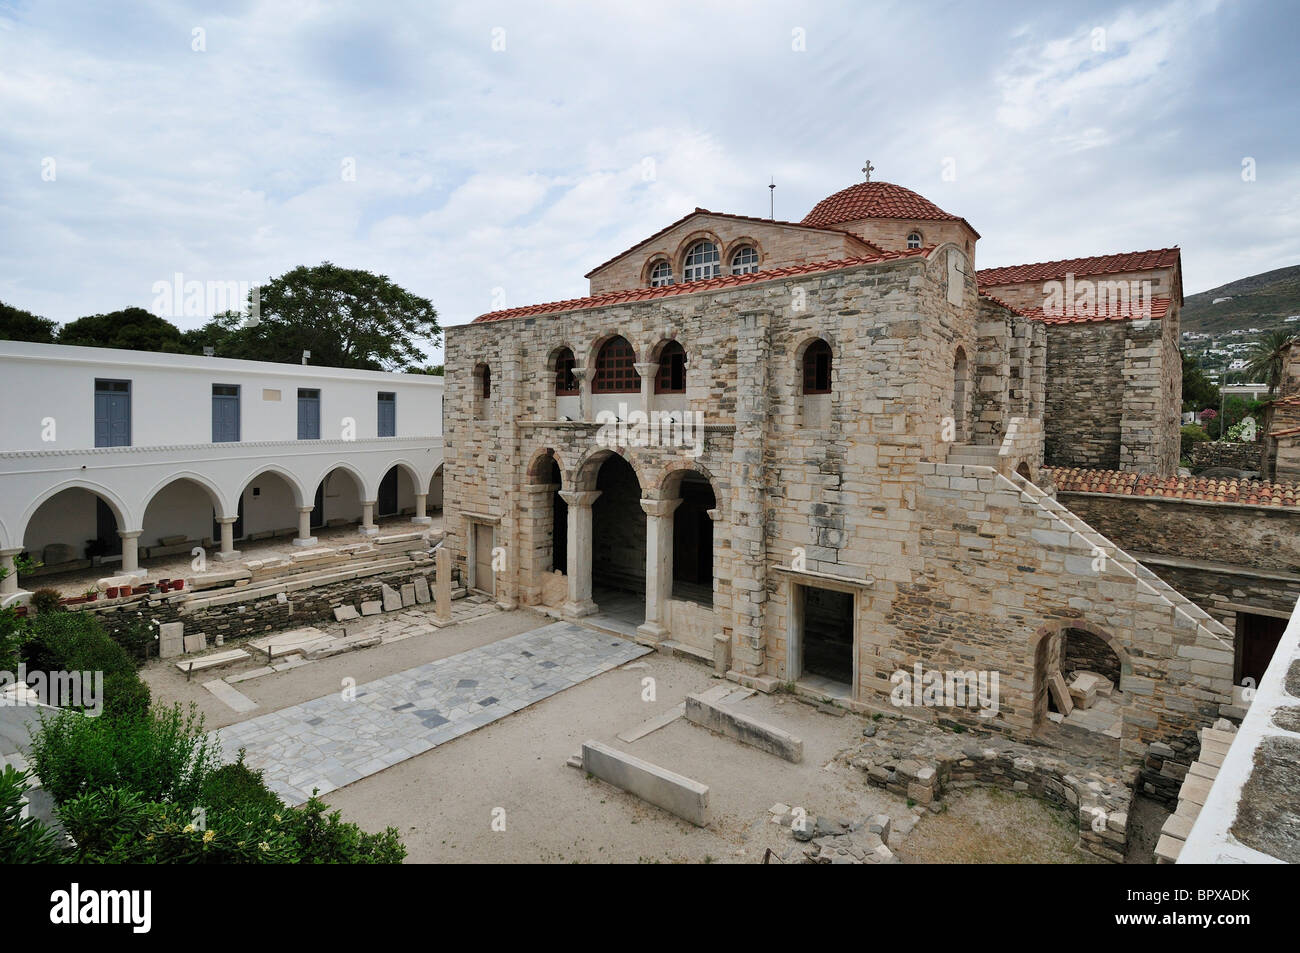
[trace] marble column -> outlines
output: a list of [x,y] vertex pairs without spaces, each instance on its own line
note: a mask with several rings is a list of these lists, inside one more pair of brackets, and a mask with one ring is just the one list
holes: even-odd
[[562,610],[565,617],[575,618],[593,614],[597,608],[592,598],[593,522],[592,505],[600,495],[600,491],[561,491],[560,495],[567,505],[567,567],[568,599]]
[[241,553],[233,548],[233,528],[239,517],[222,517],[217,519],[220,529],[220,549],[216,556],[219,561],[230,561],[239,558]]
[[16,558],[24,550],[16,549],[0,550],[0,568],[6,571],[4,576],[0,580],[0,597],[13,594],[19,592],[18,577],[16,565]]
[[666,624],[668,604],[671,594],[673,570],[673,513],[682,502],[680,498],[667,500],[641,499],[640,504],[647,516],[646,529],[646,621],[638,627],[638,635],[650,642],[661,642],[670,634]]
[[579,397],[580,419],[586,421],[594,420],[594,416],[591,384],[587,368],[575,366],[572,372],[579,386]]
[[641,398],[642,404],[641,408],[648,416],[652,409],[655,382],[659,366],[658,362],[637,362],[633,366],[640,376],[641,382]]
[[360,530],[363,535],[370,536],[374,536],[378,535],[379,531],[374,521],[374,508],[376,504],[375,500],[362,501],[363,512],[361,529]]
[[119,535],[122,541],[122,551],[121,574],[136,577],[143,577],[147,575],[147,570],[141,569],[138,562],[138,539],[142,534],[142,530],[134,531],[119,531]]
[[427,514],[427,493],[415,493],[415,513],[412,519],[412,523],[422,525],[426,525],[432,522],[431,518]]
[[293,546],[305,547],[315,546],[319,540],[311,534],[311,515],[315,506],[298,507],[299,519],[298,537],[293,540]]

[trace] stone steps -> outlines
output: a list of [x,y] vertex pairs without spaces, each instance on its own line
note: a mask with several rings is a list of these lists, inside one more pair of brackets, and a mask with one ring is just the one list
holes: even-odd
[[1166,819],[1155,848],[1155,863],[1160,864],[1171,864],[1176,862],[1207,797],[1235,735],[1235,728],[1224,718],[1214,724],[1215,726],[1201,729],[1201,752],[1196,762],[1191,765],[1179,791],[1176,811]]

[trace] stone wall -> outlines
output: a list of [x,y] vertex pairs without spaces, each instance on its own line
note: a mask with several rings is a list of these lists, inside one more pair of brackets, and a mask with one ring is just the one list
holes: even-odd
[[700,213],[589,273],[589,294],[596,295],[614,291],[649,287],[649,267],[653,261],[666,258],[672,265],[674,278],[678,283],[683,280],[685,256],[690,246],[700,239],[709,239],[719,247],[723,275],[730,274],[731,255],[742,245],[753,245],[759,252],[759,269],[766,269],[871,255],[874,251],[838,229],[815,229],[755,219]]
[[1191,463],[1194,472],[1214,467],[1224,467],[1247,471],[1262,472],[1261,458],[1263,449],[1263,443],[1245,443],[1225,441],[1217,442],[1204,441],[1193,444]]
[[1045,420],[1045,457],[1047,466],[1119,469],[1122,424],[1122,397],[1124,382],[1125,328],[1120,321],[1051,325],[1047,333],[1047,387]]

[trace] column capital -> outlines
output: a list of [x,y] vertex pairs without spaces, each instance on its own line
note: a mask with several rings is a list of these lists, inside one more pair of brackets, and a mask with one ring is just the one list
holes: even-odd
[[308,506],[299,506],[297,509],[299,513],[310,513],[315,509],[314,505],[310,505]]
[[239,517],[237,516],[233,516],[229,517],[219,517],[215,520],[218,524],[225,525],[229,524],[232,525],[238,521]]
[[570,506],[587,507],[591,506],[600,495],[602,491],[560,491],[560,495],[564,502]]
[[144,530],[123,531],[118,531],[119,537],[124,540],[133,539],[138,539],[142,534]]
[[21,554],[25,550],[20,547],[18,548],[0,549],[0,557],[7,558],[14,558]]
[[665,517],[673,513],[682,502],[681,498],[661,500],[643,498],[639,501],[643,510],[648,516],[659,517]]
[[589,371],[585,366],[575,366],[571,370],[572,375],[579,381],[583,381],[587,378]]
[[642,378],[651,378],[658,370],[660,364],[656,361],[650,361],[646,362],[635,362],[633,366]]

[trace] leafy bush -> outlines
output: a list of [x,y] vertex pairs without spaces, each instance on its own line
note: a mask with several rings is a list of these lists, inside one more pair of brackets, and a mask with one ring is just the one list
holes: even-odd
[[103,695],[104,714],[113,717],[143,713],[148,707],[150,696],[148,687],[140,680],[134,663],[125,650],[105,632],[99,620],[92,614],[81,612],[42,613],[31,621],[27,640],[22,648],[23,658],[29,670],[48,672],[102,672],[104,676]]
[[314,796],[300,808],[289,809],[287,816],[288,825],[297,843],[297,862],[319,864],[398,864],[407,856],[397,829],[390,827],[380,834],[371,834],[361,830],[356,824],[341,821],[338,810],[325,816],[326,804]]
[[114,619],[107,624],[107,630],[110,637],[125,650],[129,657],[140,663],[146,662],[155,640],[153,624],[139,617],[127,616]]
[[237,761],[217,768],[204,781],[201,794],[201,803],[207,810],[216,811],[251,808],[258,810],[279,811],[286,807],[277,795],[266,787],[262,772],[251,769],[244,762],[244,752],[241,748]]
[[47,587],[34,590],[30,600],[30,607],[37,614],[47,614],[62,610],[66,611],[61,603],[62,595],[57,589]]
[[0,864],[57,862],[61,852],[59,839],[52,829],[37,819],[22,816],[23,797],[28,787],[29,772],[18,772],[12,765],[6,765],[0,772]]
[[15,672],[22,657],[22,647],[26,637],[27,627],[25,618],[18,616],[11,608],[0,608],[0,671]]
[[1180,448],[1180,456],[1191,459],[1192,453],[1192,448],[1195,443],[1208,441],[1209,437],[1204,428],[1195,424],[1188,424],[1181,427]]
[[68,710],[44,717],[30,744],[29,760],[46,788],[60,806],[86,793],[113,787],[136,793],[145,801],[172,802],[191,808],[199,802],[203,782],[220,764],[219,747],[207,738],[202,717],[193,704],[186,715],[178,705],[164,711],[120,718],[90,717]]

